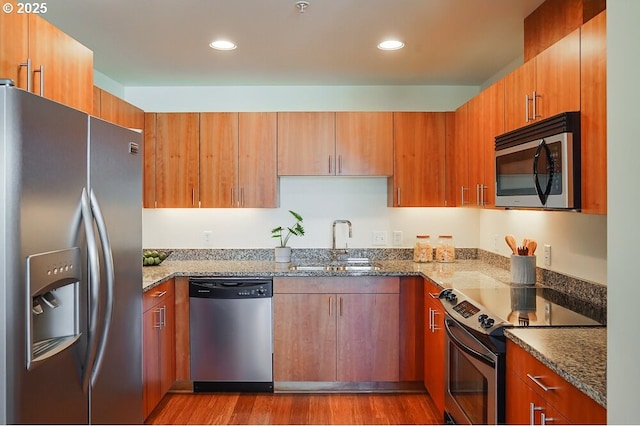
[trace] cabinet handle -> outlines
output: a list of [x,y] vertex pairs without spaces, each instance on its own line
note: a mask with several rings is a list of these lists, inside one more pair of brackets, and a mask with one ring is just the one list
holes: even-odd
[[27,92],[31,92],[32,89],[31,70],[32,67],[31,58],[27,58],[27,61],[24,63],[22,63],[18,66],[22,67],[26,67],[27,69]]
[[535,425],[535,411],[541,411],[544,409],[541,407],[536,407],[534,403],[532,401],[530,404],[530,425]]
[[461,205],[465,205],[466,204],[465,201],[464,193],[470,189],[468,188],[463,187],[465,186],[461,186]]
[[551,390],[557,389],[556,387],[552,387],[544,385],[540,380],[543,376],[534,376],[529,373],[527,373],[527,377],[531,380],[545,392],[547,392]]
[[195,189],[196,188],[192,187],[192,206],[195,206]]
[[245,199],[244,194],[244,189],[242,186],[240,189],[240,207],[244,207],[244,203]]
[[40,96],[44,96],[44,65],[40,65],[39,69],[34,70],[33,73],[40,73]]
[[341,297],[339,297],[339,316],[343,316],[343,298]]
[[525,123],[527,123],[530,121],[529,110],[529,99],[528,94],[525,94]]
[[332,174],[332,155],[329,155],[328,158],[328,168],[329,174]]
[[166,326],[166,305],[165,305],[161,308],[160,323],[161,328],[167,327]]
[[535,120],[541,117],[541,115],[537,114],[537,99],[541,96],[537,94],[535,90],[533,92],[532,103],[533,101],[533,118],[531,119]]
[[399,186],[397,189],[397,206],[400,206],[401,204],[401,190]]
[[329,317],[332,317],[332,312],[333,298],[331,295],[329,298]]
[[549,422],[553,423],[556,420],[550,417],[546,417],[545,413],[541,413],[541,425],[545,425]]
[[439,298],[439,294],[438,293],[434,293],[428,292],[428,295],[433,299],[437,299]]
[[159,308],[155,310],[154,313],[157,314],[156,319],[154,326],[155,329],[161,329],[162,327],[161,308]]
[[342,157],[340,154],[338,157],[338,174],[342,174]]
[[159,298],[163,296],[168,292],[166,291],[162,291],[160,292],[155,294],[154,297]]
[[435,332],[440,329],[436,326],[436,315],[438,315],[441,313],[436,310],[433,310],[432,319],[432,332],[436,333]]

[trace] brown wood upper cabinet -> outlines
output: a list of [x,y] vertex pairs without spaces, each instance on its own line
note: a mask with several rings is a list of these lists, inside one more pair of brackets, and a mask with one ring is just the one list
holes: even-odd
[[[168,207],[179,208],[198,207],[199,199],[199,113],[156,113],[155,118],[155,197],[154,206],[159,208]],[[150,131],[145,137],[145,146],[150,145],[146,143],[152,135]],[[145,155],[151,155],[151,150],[145,150]]]
[[94,86],[93,95],[94,106],[92,114],[102,119],[123,127],[143,130],[145,121],[144,111],[129,103],[106,91]]
[[393,172],[393,112],[284,112],[278,114],[278,175],[351,176],[391,176]]
[[577,29],[532,59],[526,62],[520,67],[505,77],[505,131],[517,129],[539,119],[543,119],[562,112],[580,110],[580,29]]
[[14,80],[16,86],[91,114],[93,108],[93,52],[36,14],[0,13],[0,76]]
[[606,10],[582,26],[581,35],[581,134],[582,212],[596,214],[607,214],[607,115],[606,100],[607,96],[606,83]]
[[276,166],[276,150],[277,126],[276,113],[258,112],[254,113],[201,113],[200,132],[200,207],[278,207],[278,196]]
[[395,112],[393,116],[394,120],[393,128],[394,134],[394,174],[388,181],[388,205],[394,207],[417,207],[446,206],[445,186],[446,112]]

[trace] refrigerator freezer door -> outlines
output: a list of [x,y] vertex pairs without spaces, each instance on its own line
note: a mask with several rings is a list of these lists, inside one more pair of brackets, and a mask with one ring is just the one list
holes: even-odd
[[[110,323],[100,325],[100,338],[105,345],[103,350],[98,353],[98,370],[92,380],[90,412],[92,424],[138,424],[143,422],[142,399],[142,242],[142,154],[140,133],[116,126],[90,116],[89,181],[94,204],[92,208],[96,214],[98,206],[108,235],[113,263],[113,303]],[[109,299],[107,292],[109,267],[103,263],[106,253],[100,248],[101,267],[102,301]],[[102,306],[103,311],[108,314],[110,308]],[[101,334],[108,328],[108,335]]]
[[[76,343],[39,363],[29,371],[27,367],[27,329],[26,318],[33,310],[53,313],[65,311],[65,296],[41,299],[34,306],[26,284],[27,257],[38,253],[53,252],[81,245],[75,238],[82,233],[77,232],[78,205],[87,174],[87,120],[85,114],[15,88],[0,88],[0,145],[2,149],[0,183],[4,194],[0,203],[0,259],[4,262],[0,275],[0,285],[2,291],[0,333],[4,338],[0,345],[0,359],[5,358],[6,370],[2,385],[6,385],[2,403],[6,412],[0,422],[48,424],[55,423],[75,424],[88,422],[88,402],[81,386],[86,314],[86,272],[82,272],[77,286],[79,306],[77,332],[83,335]],[[47,300],[52,304],[59,303],[59,307],[53,309],[47,304]]]

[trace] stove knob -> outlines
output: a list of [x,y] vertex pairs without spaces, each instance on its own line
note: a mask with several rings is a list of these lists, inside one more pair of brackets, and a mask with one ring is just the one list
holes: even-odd
[[446,299],[446,298],[451,292],[451,290],[449,289],[445,289],[440,293],[439,298],[441,298]]
[[452,291],[445,296],[446,300],[452,303],[456,303],[457,301],[457,296]]
[[480,314],[478,317],[478,322],[482,323],[483,322],[488,318],[488,315],[486,314]]
[[486,329],[491,328],[494,324],[495,320],[491,318],[487,318],[481,322],[481,327]]

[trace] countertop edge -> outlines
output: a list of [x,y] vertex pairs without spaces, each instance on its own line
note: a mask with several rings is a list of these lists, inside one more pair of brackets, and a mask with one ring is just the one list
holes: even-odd
[[[552,358],[546,355],[527,342],[525,339],[516,335],[518,329],[505,329],[505,336],[510,340],[519,346],[543,364],[593,400],[601,406],[606,409],[607,407],[606,395],[596,389],[586,381],[578,378],[565,369],[560,367]],[[539,330],[551,330],[547,328],[544,328]],[[605,328],[603,327],[594,327],[597,328]]]

